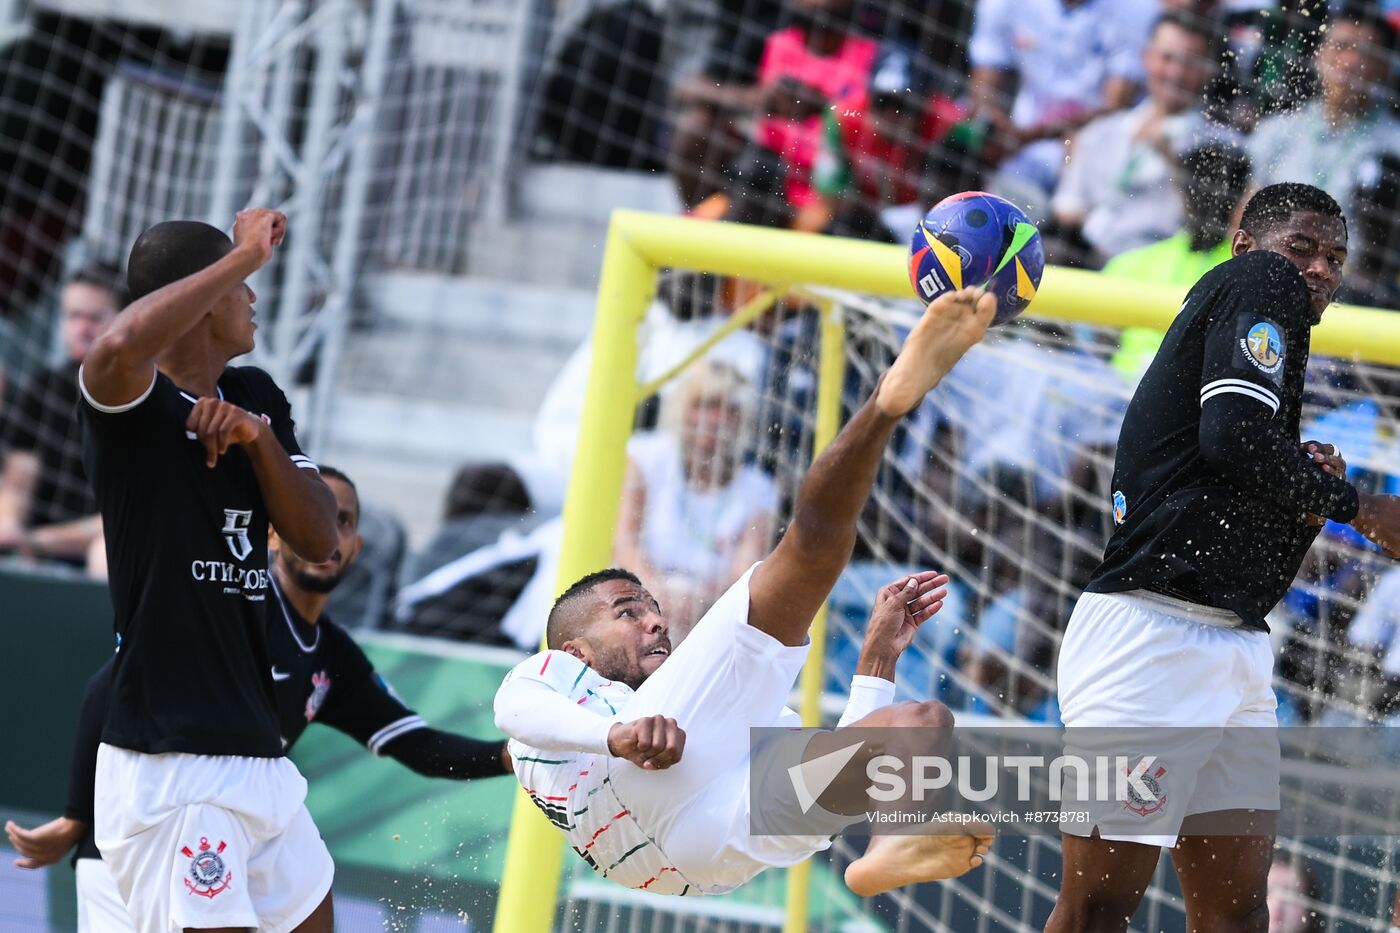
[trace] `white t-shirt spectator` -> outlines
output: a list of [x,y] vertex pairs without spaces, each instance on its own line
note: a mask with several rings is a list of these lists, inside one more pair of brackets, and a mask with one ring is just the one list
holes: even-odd
[[960,469],[969,476],[983,475],[994,466],[1022,467],[1036,475],[1038,499],[1045,501],[1066,495],[1070,469],[1085,447],[1116,444],[1129,392],[1120,375],[1105,362],[1087,354],[1050,350],[1026,340],[1017,339],[981,344],[973,348],[933,392],[916,416],[914,433],[927,432],[930,419],[942,419],[960,429],[966,438]]
[[1134,81],[1142,81],[1142,51],[1159,8],[1156,0],[1086,0],[1070,7],[1062,0],[980,0],[968,52],[973,66],[1016,71],[1020,86],[1010,115],[1016,126],[1025,127],[1091,110],[1104,104],[1103,90],[1108,77],[1119,77]]
[[1365,162],[1387,152],[1400,152],[1400,120],[1379,108],[1367,117],[1340,129],[1329,127],[1323,115],[1321,102],[1313,102],[1294,112],[1269,118],[1261,122],[1250,139],[1248,149],[1253,165],[1253,182],[1260,187],[1282,182],[1300,182],[1314,185],[1326,191],[1350,214],[1351,193],[1358,181],[1358,169]]
[[686,485],[678,439],[663,431],[635,435],[628,443],[628,456],[640,473],[647,490],[640,543],[647,558],[659,571],[680,572],[698,579],[719,579],[729,573],[739,539],[762,515],[775,515],[780,501],[776,481],[752,464],[740,464],[725,487],[697,490]]
[[[1153,111],[1149,101],[1129,110],[1108,114],[1085,125],[1078,133],[1052,202],[1054,213],[1083,216],[1082,234],[1105,258],[1166,239],[1180,230],[1183,220],[1182,199],[1170,165],[1156,146],[1136,137]],[[1204,143],[1242,143],[1240,135],[1208,120],[1196,109],[1163,120],[1163,133],[1170,150],[1179,154]]]
[[1400,569],[1392,569],[1381,576],[1353,619],[1348,630],[1348,639],[1356,647],[1366,649],[1382,649],[1381,664],[1384,673],[1400,676]]

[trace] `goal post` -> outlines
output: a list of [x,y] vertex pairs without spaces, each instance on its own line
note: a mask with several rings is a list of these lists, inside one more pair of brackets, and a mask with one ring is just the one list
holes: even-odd
[[[638,378],[639,336],[661,269],[680,269],[761,282],[781,291],[819,289],[911,300],[906,251],[898,246],[623,210],[613,212],[606,243],[592,335],[592,360],[585,393],[580,432],[565,505],[556,594],[585,574],[609,565],[626,467],[627,447],[644,387]],[[517,793],[494,923],[495,933],[546,933],[554,928],[563,861],[563,839],[521,791]],[[1029,316],[1095,326],[1168,328],[1184,296],[1184,290],[1111,280],[1090,272],[1048,267]],[[1400,365],[1400,314],[1341,306],[1332,308],[1312,336],[1313,354],[1382,365]],[[815,406],[814,455],[839,429],[846,356],[845,329],[839,305],[821,294],[815,303],[821,308],[821,359]],[[816,636],[802,683],[804,721],[815,721],[824,674],[821,638]],[[806,865],[791,876],[785,933],[805,930]]]

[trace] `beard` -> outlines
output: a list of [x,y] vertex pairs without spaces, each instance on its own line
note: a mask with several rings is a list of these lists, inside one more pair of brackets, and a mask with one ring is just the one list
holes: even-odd
[[339,585],[345,574],[344,568],[330,575],[322,575],[311,572],[306,565],[299,564],[288,568],[288,573],[297,586],[306,591],[321,594],[327,594],[331,592]]

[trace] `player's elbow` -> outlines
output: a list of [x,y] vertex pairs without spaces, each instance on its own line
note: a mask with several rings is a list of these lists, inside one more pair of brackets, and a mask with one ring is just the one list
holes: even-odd
[[1202,419],[1198,441],[1202,458],[1213,471],[1235,474],[1246,466],[1250,458],[1250,453],[1245,439],[1246,433],[1241,426],[1222,422],[1215,419]]

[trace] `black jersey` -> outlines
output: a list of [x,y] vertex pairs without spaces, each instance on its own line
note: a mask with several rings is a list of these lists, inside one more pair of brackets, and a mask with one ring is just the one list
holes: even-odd
[[1305,519],[1310,513],[1348,522],[1357,512],[1357,493],[1345,480],[1325,475],[1300,449],[1299,425],[1310,334],[1310,296],[1301,274],[1287,259],[1273,252],[1253,251],[1229,260],[1206,274],[1192,289],[1128,406],[1118,445],[1112,487],[1115,530],[1086,590],[1103,593],[1143,588],[1236,613],[1248,628],[1268,631],[1263,618],[1285,594],[1318,530]]
[[[325,617],[314,625],[303,620],[279,593],[273,578],[264,616],[284,748],[290,750],[312,722],[322,723],[350,735],[376,754],[387,754],[422,775],[462,780],[505,774],[501,759],[503,742],[476,740],[434,729],[400,701],[349,634]],[[69,794],[63,815],[87,823],[87,830],[73,858],[101,858],[93,839],[93,808],[96,758],[106,712],[111,700],[114,660],[105,664],[86,686],[70,766]]]
[[348,734],[377,755],[389,741],[426,726],[425,721],[401,702],[375,670],[362,650],[345,631],[326,618],[312,625],[301,618],[279,592],[273,580],[268,611],[268,639],[272,662],[270,673],[275,684],[282,742],[290,748],[312,722],[320,722]]
[[[184,427],[196,399],[159,372],[152,385],[138,400],[115,409],[95,404],[85,393],[78,412],[84,427],[84,461],[103,519],[119,649],[115,664],[112,701],[102,741],[139,752],[271,757],[282,755],[264,621],[269,583],[267,564],[267,511],[250,459],[240,446],[231,447],[212,469],[206,466],[206,448]],[[217,385],[221,397],[268,421],[282,446],[299,466],[314,467],[297,446],[288,402],[269,376],[258,368],[226,368]]]
[[37,458],[39,468],[26,522],[35,527],[73,520],[94,514],[97,508],[82,465],[82,441],[75,412],[78,397],[77,363],[65,363],[38,372],[16,396],[2,418],[4,426],[0,433],[0,458],[14,450],[30,452]]

